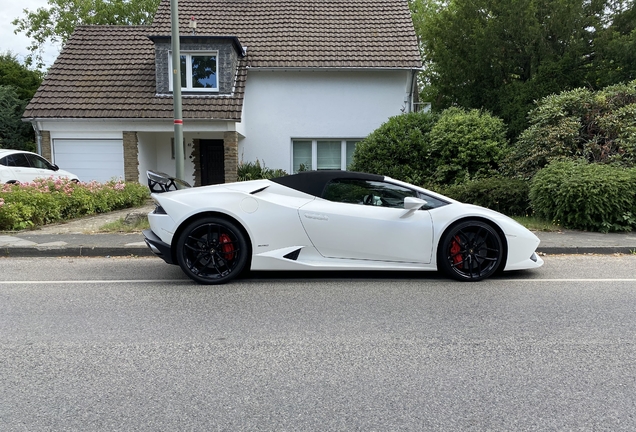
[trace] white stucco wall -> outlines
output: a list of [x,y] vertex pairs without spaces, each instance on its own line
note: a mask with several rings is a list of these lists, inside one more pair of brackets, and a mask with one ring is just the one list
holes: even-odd
[[[172,148],[172,143],[173,133],[168,132],[158,133],[152,133],[143,132],[138,133],[139,151],[139,166],[140,182],[146,184],[146,170],[153,170],[163,172],[173,176],[176,176],[176,161],[173,157]],[[185,151],[184,166],[184,180],[191,184],[194,184],[194,165],[191,158],[193,137],[196,134],[184,133],[184,147]]]
[[250,161],[261,160],[270,168],[281,168],[291,173],[291,140],[304,138],[323,139],[329,138],[346,139],[364,138],[392,116],[400,114],[405,105],[408,79],[411,72],[402,70],[378,71],[261,71],[249,69],[247,79],[241,132],[246,136],[239,143],[239,160]]

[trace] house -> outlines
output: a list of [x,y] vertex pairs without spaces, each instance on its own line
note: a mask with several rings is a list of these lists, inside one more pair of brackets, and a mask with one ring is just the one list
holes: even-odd
[[[407,0],[180,0],[179,7],[183,120],[186,182],[202,185],[235,181],[238,162],[259,160],[269,167],[287,170],[346,168],[356,143],[392,116],[412,110],[416,91],[415,76],[422,66]],[[105,181],[114,177],[143,182],[147,168],[175,174],[173,117],[170,0],[162,0],[151,26],[83,26],[76,29],[24,113],[24,119],[34,124],[40,153],[64,169],[74,172],[83,180]],[[196,30],[189,27],[190,20],[196,20]]]

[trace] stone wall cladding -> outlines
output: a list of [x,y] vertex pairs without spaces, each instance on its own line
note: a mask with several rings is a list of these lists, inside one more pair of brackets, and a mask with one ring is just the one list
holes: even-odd
[[237,177],[238,160],[238,132],[224,132],[224,149],[225,183],[237,182],[238,175]]
[[51,152],[51,138],[50,131],[41,131],[41,152],[42,152],[41,156],[50,161],[53,162]]
[[124,168],[124,180],[127,182],[139,182],[139,173],[138,140],[136,132],[123,132]]
[[200,149],[200,139],[193,139],[193,149],[191,154],[192,160],[194,167],[194,185],[192,186],[197,186],[201,185]]
[[[214,51],[218,52],[217,61],[218,92],[200,93],[201,92],[189,93],[183,90],[182,95],[208,96],[213,95],[228,95],[232,93],[234,85],[234,80],[238,63],[238,56],[231,40],[222,39],[210,40],[210,38],[202,38],[182,42],[180,48],[181,53],[197,51],[206,52]],[[157,89],[157,94],[170,94],[172,93],[169,87],[169,82],[171,71],[169,68],[169,62],[171,46],[170,42],[156,41],[155,46],[156,83]]]

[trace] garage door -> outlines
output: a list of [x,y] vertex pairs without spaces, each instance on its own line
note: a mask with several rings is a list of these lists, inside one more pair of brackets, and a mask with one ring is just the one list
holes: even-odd
[[114,178],[124,178],[124,166],[123,141],[114,139],[94,139],[90,140],[80,139],[53,139],[53,160],[60,168],[71,172],[77,175],[81,181],[86,181],[96,180],[100,182],[105,182]]

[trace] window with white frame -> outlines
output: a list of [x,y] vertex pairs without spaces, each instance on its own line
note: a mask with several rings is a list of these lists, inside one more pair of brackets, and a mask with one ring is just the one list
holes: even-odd
[[[181,84],[182,90],[189,91],[218,91],[218,85],[217,62],[218,52],[182,52],[180,58],[180,64]],[[173,90],[173,77],[171,72],[170,77],[170,90]],[[170,67],[169,70],[173,70],[172,63],[172,57],[170,53],[169,63]]]
[[292,171],[295,173],[300,171],[315,170],[328,170],[335,169],[346,170],[352,161],[355,146],[361,139],[340,140],[328,139],[321,140],[319,139],[299,139],[292,141]]

